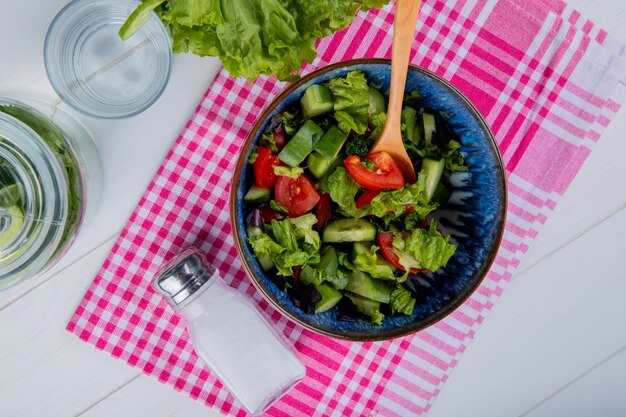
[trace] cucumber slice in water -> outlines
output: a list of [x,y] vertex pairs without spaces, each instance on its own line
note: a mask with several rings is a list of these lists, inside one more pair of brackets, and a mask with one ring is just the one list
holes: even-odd
[[120,29],[118,33],[121,39],[125,41],[137,32],[150,18],[150,12],[163,3],[166,0],[147,0],[138,5],[138,6],[130,15]]
[[12,244],[20,233],[24,222],[24,216],[22,210],[17,206],[13,206],[7,209],[0,208],[0,252]]

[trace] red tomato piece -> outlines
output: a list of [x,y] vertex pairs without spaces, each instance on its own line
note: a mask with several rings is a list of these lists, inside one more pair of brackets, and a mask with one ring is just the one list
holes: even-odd
[[364,193],[360,195],[356,202],[356,208],[358,209],[366,205],[370,204],[373,199],[381,192],[377,191],[375,191],[369,190],[364,192]]
[[317,219],[316,227],[321,229],[325,226],[332,214],[331,199],[329,193],[322,193],[319,201],[316,207],[315,212]]
[[[377,236],[377,242],[385,259],[394,266],[403,271],[407,270],[401,265],[399,261],[399,257],[393,245],[394,234],[391,232],[379,232]],[[410,271],[413,274],[426,271],[423,269],[411,268]],[[407,232],[403,233],[407,235]]]
[[297,217],[307,213],[314,208],[321,198],[310,179],[305,175],[300,175],[296,180],[287,176],[279,176],[276,184],[275,193],[275,198],[276,202],[287,208],[289,217]]
[[271,188],[276,184],[277,176],[275,175],[273,167],[280,165],[280,161],[277,156],[272,153],[270,149],[264,148],[258,148],[257,151],[258,154],[253,166],[255,177],[255,186],[262,188]]
[[377,191],[388,189],[398,189],[404,187],[404,179],[399,167],[388,153],[381,151],[367,156],[366,160],[371,162],[374,166],[374,169],[364,166],[358,156],[350,156],[344,160],[344,164],[348,172],[351,176],[359,185],[368,190]]

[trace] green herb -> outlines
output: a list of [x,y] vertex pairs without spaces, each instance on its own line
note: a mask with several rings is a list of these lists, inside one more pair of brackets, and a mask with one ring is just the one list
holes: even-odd
[[359,135],[352,140],[347,143],[345,148],[347,156],[355,155],[361,158],[365,158],[369,152],[371,146],[374,140],[368,139],[361,135]]

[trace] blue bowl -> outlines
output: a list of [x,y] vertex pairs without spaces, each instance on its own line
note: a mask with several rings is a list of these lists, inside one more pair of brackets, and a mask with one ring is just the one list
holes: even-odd
[[469,172],[452,174],[452,195],[449,202],[436,211],[442,231],[452,235],[459,247],[446,267],[436,273],[411,280],[419,295],[413,314],[409,316],[387,316],[382,325],[372,326],[362,322],[338,321],[336,309],[320,314],[307,314],[293,304],[288,294],[278,288],[267,273],[263,271],[247,243],[243,198],[250,180],[251,170],[247,162],[250,153],[271,119],[299,100],[308,86],[344,76],[350,71],[359,70],[365,73],[370,85],[388,94],[390,78],[390,61],[385,59],[357,59],[327,66],[309,74],[290,86],[274,100],[258,120],[243,147],[234,175],[235,181],[230,201],[231,219],[234,229],[235,242],[244,266],[254,285],[273,306],[291,320],[315,332],[336,338],[357,341],[385,340],[410,334],[423,329],[440,320],[460,306],[480,284],[493,262],[503,234],[506,212],[506,185],[503,165],[495,139],[483,118],[467,98],[448,82],[435,74],[416,66],[410,66],[407,78],[406,91],[418,90],[421,95],[421,105],[443,112],[449,116],[449,123],[463,144],[461,151],[469,168]]

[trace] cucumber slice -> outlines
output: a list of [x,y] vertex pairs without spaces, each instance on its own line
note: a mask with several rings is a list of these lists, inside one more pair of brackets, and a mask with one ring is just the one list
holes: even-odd
[[301,99],[301,104],[304,116],[313,117],[332,111],[334,106],[331,90],[325,86],[317,84],[308,87]]
[[328,130],[317,143],[313,149],[328,160],[332,160],[338,155],[346,140],[348,135],[337,127],[333,125]]
[[283,150],[279,153],[278,158],[289,166],[294,167],[299,165],[310,154],[314,147],[324,134],[323,129],[316,124],[316,123],[309,119],[304,123],[296,133],[289,141]]
[[323,242],[348,242],[373,241],[376,237],[377,232],[376,227],[365,219],[348,219],[340,219],[331,223],[324,229],[322,238]]
[[299,281],[299,284],[306,285],[315,285],[315,270],[311,267],[307,265],[305,265],[302,269],[300,273],[298,281]]
[[328,246],[323,250],[320,261],[316,268],[317,270],[321,272],[323,277],[331,276],[337,271],[338,265],[338,258],[335,250],[332,246]]
[[349,276],[348,284],[345,288],[345,290],[362,296],[372,300],[384,303],[389,303],[392,290],[383,280],[375,280],[365,273],[357,270],[352,272]]
[[357,294],[347,292],[343,294],[349,298],[352,303],[356,306],[358,311],[362,313],[371,317],[379,313],[380,309],[380,302],[369,299],[361,296]]
[[342,161],[340,157],[338,156],[330,160],[327,159],[318,153],[314,151],[309,156],[307,162],[307,167],[316,178],[321,178],[330,173],[332,168],[336,168],[340,165]]
[[386,108],[387,102],[384,97],[382,93],[377,89],[373,87],[369,87],[369,101],[368,112],[370,116],[382,112],[386,112]]
[[322,313],[329,310],[333,307],[340,301],[343,296],[342,293],[330,285],[325,283],[318,286],[317,289],[322,297],[322,299],[316,304],[314,312],[316,313]]
[[451,193],[449,189],[440,182],[439,182],[431,199],[431,201],[440,204],[445,204],[449,199],[451,195]]
[[425,142],[428,144],[432,144],[432,138],[433,134],[436,130],[436,122],[435,115],[430,113],[423,113],[422,117],[423,121]]
[[118,34],[123,41],[125,41],[137,32],[150,18],[150,12],[164,2],[166,0],[146,0],[138,5],[138,7],[131,13],[119,30]]
[[21,232],[24,221],[24,215],[22,211],[19,207],[15,205],[5,209],[0,208],[0,252],[12,244]]
[[262,188],[255,186],[251,186],[247,193],[245,195],[243,199],[245,204],[255,205],[267,202],[271,199],[271,190],[268,188]]
[[445,159],[437,160],[425,158],[422,163],[422,173],[426,175],[425,184],[425,199],[430,202],[435,192],[436,188],[440,181],[442,176],[445,164]]

